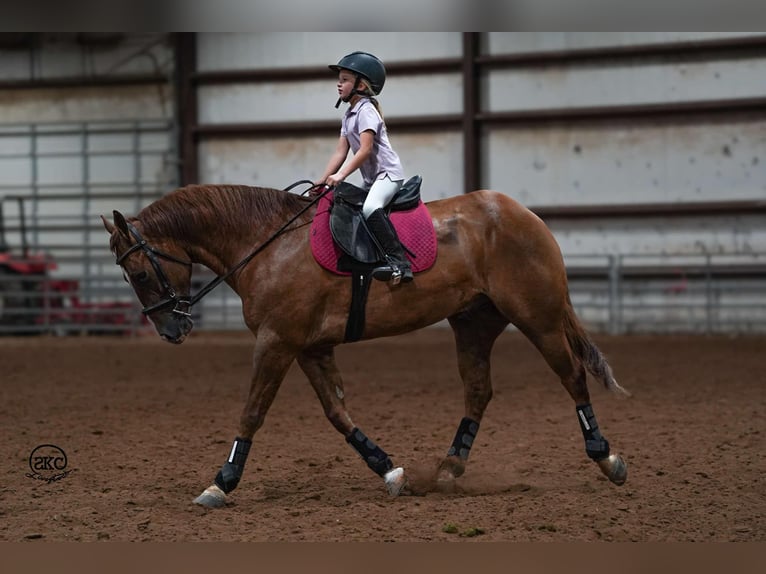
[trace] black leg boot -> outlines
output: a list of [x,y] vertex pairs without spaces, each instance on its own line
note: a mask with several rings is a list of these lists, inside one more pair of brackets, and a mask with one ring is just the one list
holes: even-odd
[[384,253],[385,258],[394,271],[393,281],[411,282],[414,278],[409,260],[407,258],[394,227],[386,215],[384,209],[378,209],[369,215],[366,221],[368,228],[378,243]]

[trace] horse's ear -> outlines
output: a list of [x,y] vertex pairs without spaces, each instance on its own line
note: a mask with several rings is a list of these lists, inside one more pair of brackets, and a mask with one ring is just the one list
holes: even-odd
[[127,223],[124,216],[118,211],[114,209],[113,213],[114,223],[116,227],[126,238],[130,239],[130,234]]
[[111,235],[115,231],[116,227],[102,215],[100,217],[105,228],[107,232]]

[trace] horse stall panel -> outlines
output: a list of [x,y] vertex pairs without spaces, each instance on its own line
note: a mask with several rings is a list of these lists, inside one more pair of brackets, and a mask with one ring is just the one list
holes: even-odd
[[[344,55],[356,49],[373,53],[385,61],[421,60],[459,57],[462,52],[462,39],[460,33],[446,32],[313,32],[284,33],[197,33],[197,70],[204,71],[251,69],[296,68],[334,64]],[[333,73],[328,70],[328,78],[332,87]]]
[[650,203],[667,203],[745,199],[763,199],[766,195],[766,118],[744,115],[722,119],[700,118],[694,121],[624,121],[508,127],[493,127],[484,133],[483,140],[486,152],[486,182],[489,187],[500,190],[527,205],[538,206]]
[[[26,301],[24,308],[0,310],[0,332],[74,332],[91,329],[124,331],[128,322],[140,323],[140,316],[130,311],[134,304],[107,245],[108,240],[98,216],[119,208],[129,214],[176,185],[175,135],[171,122],[175,104],[171,82],[173,62],[172,44],[168,34],[33,33],[25,45],[0,51],[0,83],[7,83],[0,92],[0,193],[2,197],[8,269],[20,273],[4,286],[23,285],[23,297],[0,293],[0,303]],[[26,242],[32,264],[44,256],[53,265],[43,273],[21,272]],[[16,196],[23,198],[24,216],[23,221]],[[12,320],[16,312],[23,316],[22,322]]]
[[21,218],[18,203],[10,195],[23,197],[26,232],[25,238],[32,254],[44,254],[56,265],[43,277],[30,278],[27,284],[37,295],[27,299],[32,309],[6,310],[6,319],[15,312],[23,313],[23,324],[0,322],[0,332],[30,332],[38,330],[66,333],[79,331],[120,332],[142,327],[141,317],[108,248],[108,239],[98,216],[103,214],[111,218],[111,210],[119,209],[129,216],[176,185],[172,130],[169,121],[118,121],[44,124],[24,124],[5,127],[0,133],[1,146],[0,163],[13,166],[3,174],[0,190],[6,198],[3,205],[6,240],[12,252],[22,255]]

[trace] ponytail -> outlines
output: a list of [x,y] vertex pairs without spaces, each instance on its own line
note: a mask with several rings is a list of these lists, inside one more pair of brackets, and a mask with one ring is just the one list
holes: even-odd
[[367,96],[378,112],[383,120],[383,113],[382,108],[380,104],[377,99],[373,95],[373,91],[369,82],[369,81],[362,77],[359,78],[359,83],[363,88],[363,95]]
[[381,117],[381,119],[383,119],[383,115],[382,108],[376,98],[372,96],[369,96],[369,99],[376,109]]

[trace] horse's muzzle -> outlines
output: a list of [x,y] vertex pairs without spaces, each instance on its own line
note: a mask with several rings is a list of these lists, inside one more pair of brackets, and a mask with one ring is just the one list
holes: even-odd
[[181,344],[186,338],[193,328],[193,320],[186,316],[176,315],[172,315],[168,317],[165,317],[161,320],[152,318],[157,332],[162,340],[174,344]]

